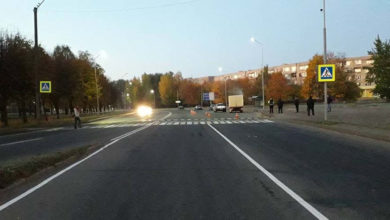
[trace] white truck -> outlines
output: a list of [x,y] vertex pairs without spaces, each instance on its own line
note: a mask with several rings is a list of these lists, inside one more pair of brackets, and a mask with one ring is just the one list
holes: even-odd
[[243,112],[242,108],[244,107],[244,99],[243,95],[233,95],[228,97],[229,105],[229,111],[230,113],[235,112]]

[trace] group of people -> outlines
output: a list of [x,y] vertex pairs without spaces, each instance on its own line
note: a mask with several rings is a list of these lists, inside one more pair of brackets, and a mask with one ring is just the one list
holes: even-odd
[[[307,100],[306,102],[307,106],[307,113],[309,117],[311,115],[314,116],[314,104],[315,102],[311,95]],[[280,98],[279,98],[276,103],[278,107],[278,113],[281,114],[283,113],[283,107],[284,103],[282,99]],[[273,98],[270,98],[269,102],[268,100],[269,108],[269,113],[272,114],[274,113],[273,108],[274,110],[274,103],[275,105]],[[328,104],[327,109],[328,112],[331,112],[331,104],[333,101],[332,97],[330,96],[328,96],[327,101]],[[295,98],[294,100],[294,104],[296,109],[296,113],[300,112],[299,111],[299,106],[300,102],[298,98]]]

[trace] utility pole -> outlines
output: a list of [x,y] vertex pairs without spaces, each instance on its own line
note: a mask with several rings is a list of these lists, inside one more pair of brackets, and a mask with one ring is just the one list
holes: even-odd
[[263,111],[265,108],[265,102],[264,98],[265,99],[264,76],[264,66],[263,59],[264,61],[263,52],[263,47],[264,47],[263,43],[262,43],[258,41],[253,37],[251,37],[250,40],[251,42],[256,43],[261,46],[261,60],[262,76],[262,97]]
[[262,67],[262,97],[263,111],[265,108],[265,94],[264,90],[265,92],[264,79],[264,66],[263,59],[264,61],[263,56],[263,46],[261,46],[262,50],[261,49],[261,54],[262,60],[261,61],[262,65],[261,63]]
[[[323,31],[324,45],[324,49],[323,60],[324,64],[327,64],[327,42],[326,25],[326,10],[325,5],[326,7],[325,0],[323,0],[323,10],[322,8],[323,14]],[[324,82],[324,119],[326,122],[327,118],[327,104],[328,106],[327,99],[327,82]],[[319,72],[318,74],[320,74]]]
[[226,81],[227,81],[225,76],[225,105],[227,106],[227,82]]

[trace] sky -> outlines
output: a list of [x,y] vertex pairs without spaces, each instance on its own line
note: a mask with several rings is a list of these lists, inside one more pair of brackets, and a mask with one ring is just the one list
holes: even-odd
[[[271,66],[306,61],[314,55],[323,53],[323,29],[322,0],[141,0],[46,0],[38,10],[39,42],[47,51],[52,52],[56,45],[69,45],[76,55],[79,51],[88,51],[95,56],[98,56],[97,61],[105,70],[111,80],[122,78],[128,79],[146,73],[182,72],[184,77],[198,77],[219,74],[218,68],[222,66],[222,73],[227,73],[258,68],[261,66],[261,47],[249,41],[252,36],[264,45],[264,63]],[[326,0],[328,51],[347,56],[364,56],[373,47],[373,42],[378,35],[383,39],[390,39],[390,0]],[[18,32],[33,41],[33,9],[40,0],[13,0],[1,2],[0,29],[13,33]]]

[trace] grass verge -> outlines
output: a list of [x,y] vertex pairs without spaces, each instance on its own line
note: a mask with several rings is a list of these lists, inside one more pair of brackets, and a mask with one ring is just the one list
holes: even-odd
[[59,163],[68,159],[72,157],[76,159],[80,158],[86,154],[91,146],[85,146],[60,152],[42,155],[33,157],[29,159],[19,161],[15,161],[4,166],[0,167],[0,189],[3,189],[20,180],[27,178],[40,171],[50,167],[55,167]]
[[[58,127],[63,126],[72,126],[74,122],[74,118],[69,115],[61,115],[61,118],[57,119],[56,120],[56,116],[49,115],[49,121],[43,120],[45,119],[38,120],[31,118],[29,118],[27,123],[23,123],[21,120],[17,118],[9,119],[9,127],[4,127],[0,122],[0,135],[4,135],[23,132],[27,132],[35,129],[46,128]],[[97,120],[120,115],[126,113],[126,111],[114,111],[112,112],[108,112],[100,114],[86,115],[81,115],[82,123],[88,123]]]

